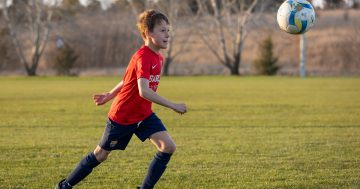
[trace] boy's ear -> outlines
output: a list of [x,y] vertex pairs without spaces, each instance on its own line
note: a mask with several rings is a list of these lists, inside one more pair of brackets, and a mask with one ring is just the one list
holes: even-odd
[[145,32],[146,38],[151,37],[152,34],[151,33],[149,30],[145,30]]

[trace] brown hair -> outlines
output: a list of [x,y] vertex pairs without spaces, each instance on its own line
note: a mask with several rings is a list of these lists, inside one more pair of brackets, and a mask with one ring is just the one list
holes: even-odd
[[168,18],[162,13],[158,11],[154,10],[147,10],[145,11],[139,15],[137,26],[139,31],[144,39],[146,38],[145,33],[146,30],[152,32],[155,26],[155,24],[159,24],[163,19],[167,24],[170,24]]

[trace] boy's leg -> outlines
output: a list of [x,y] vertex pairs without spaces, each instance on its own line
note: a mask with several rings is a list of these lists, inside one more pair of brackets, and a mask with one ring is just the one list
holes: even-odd
[[81,160],[76,167],[67,178],[60,183],[58,184],[57,189],[66,189],[71,188],[81,181],[82,180],[92,172],[92,170],[102,162],[105,161],[108,156],[110,152],[101,148],[100,146],[97,146],[96,149]]
[[171,157],[171,156],[175,151],[176,147],[173,141],[166,130],[152,134],[150,137],[151,142],[157,147],[158,151],[155,155],[153,160],[150,163],[148,171],[146,176],[141,186],[141,189],[149,189],[153,188],[164,172]]
[[94,151],[87,156],[82,159],[77,166],[68,177],[56,185],[56,189],[71,189],[75,185],[82,180],[91,173],[92,169],[94,168],[102,162],[105,161],[108,156],[112,150],[124,150],[128,144],[132,136],[135,129],[136,129],[136,125],[124,126],[118,124],[114,122],[109,119],[106,126],[102,137],[99,144]]

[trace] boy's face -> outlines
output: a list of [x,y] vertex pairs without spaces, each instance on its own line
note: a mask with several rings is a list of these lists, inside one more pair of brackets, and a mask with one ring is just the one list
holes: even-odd
[[149,31],[147,34],[147,39],[151,45],[152,44],[156,49],[160,50],[161,49],[166,49],[168,45],[170,37],[169,34],[169,30],[170,26],[163,20],[160,21],[162,22],[155,24],[155,25],[152,32]]

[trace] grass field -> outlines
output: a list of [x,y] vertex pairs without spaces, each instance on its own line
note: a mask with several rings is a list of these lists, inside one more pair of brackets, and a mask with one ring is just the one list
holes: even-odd
[[[162,107],[155,105],[154,110],[166,125],[177,146],[177,151],[156,188],[187,189],[272,188],[360,188],[360,78],[309,78],[305,79],[278,77],[163,77],[159,90],[160,94],[175,101],[187,103],[189,112],[182,116]],[[101,107],[96,107],[93,103],[91,97],[93,93],[108,91],[118,82],[119,78],[88,77],[72,78],[39,77],[35,78],[19,77],[12,78],[2,77],[0,83],[0,189],[38,189],[53,188],[56,182],[67,175],[84,155],[93,150],[101,137],[110,103]],[[98,188],[115,188],[120,189],[135,188],[142,180],[155,149],[149,142],[142,143],[134,136],[126,151],[114,151],[107,161],[94,170],[92,174],[79,184],[77,188],[87,189]]]

